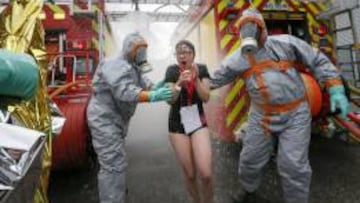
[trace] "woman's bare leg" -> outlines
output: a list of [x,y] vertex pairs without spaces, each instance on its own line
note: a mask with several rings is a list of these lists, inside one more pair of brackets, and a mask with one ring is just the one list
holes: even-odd
[[209,132],[207,128],[202,128],[194,133],[191,137],[192,146],[193,152],[196,168],[201,179],[202,185],[203,203],[213,203],[213,186],[212,163],[212,158],[211,143],[209,135]]
[[199,192],[197,188],[196,180],[196,176],[193,157],[192,153],[192,149],[190,137],[184,134],[170,133],[170,141],[173,147],[177,157],[181,165],[182,169],[184,173],[185,182],[188,190],[193,199],[194,203],[200,203],[200,199]]

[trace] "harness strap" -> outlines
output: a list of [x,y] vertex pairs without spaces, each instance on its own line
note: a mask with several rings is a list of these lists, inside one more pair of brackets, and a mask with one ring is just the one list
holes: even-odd
[[261,74],[264,69],[278,69],[282,71],[286,71],[288,69],[295,66],[293,61],[283,60],[278,61],[280,62],[276,62],[272,60],[265,60],[258,63],[255,63],[253,66],[250,62],[250,68],[246,70],[243,74],[246,80],[247,79],[253,74],[257,75],[258,76]]
[[255,78],[260,90],[260,92],[264,98],[264,104],[254,104],[254,106],[264,111],[264,116],[262,120],[261,125],[264,130],[266,136],[271,136],[270,125],[271,115],[274,113],[280,113],[288,111],[293,109],[297,107],[301,103],[307,99],[305,95],[301,98],[286,104],[273,105],[269,104],[270,100],[270,96],[268,90],[265,86],[264,80],[262,76],[262,72],[266,69],[274,69],[282,71],[285,71],[295,66],[295,62],[287,60],[281,60],[277,62],[272,60],[265,60],[258,63],[253,55],[248,55],[247,57],[249,62],[250,68],[242,74],[245,79],[249,79],[250,76],[254,74],[257,77]]
[[274,105],[272,104],[259,104],[253,103],[255,107],[260,109],[271,114],[272,113],[281,113],[286,112],[290,110],[294,109],[303,102],[307,100],[307,98],[304,94],[304,97],[300,98],[289,103],[283,104]]
[[264,131],[265,136],[271,136],[271,132],[270,125],[271,117],[273,114],[274,113],[280,113],[288,111],[294,109],[303,102],[307,100],[307,98],[305,95],[304,97],[291,102],[286,104],[273,105],[267,104],[261,104],[261,105],[253,103],[255,107],[255,108],[259,108],[263,110],[264,112],[264,116],[260,123],[260,124]]

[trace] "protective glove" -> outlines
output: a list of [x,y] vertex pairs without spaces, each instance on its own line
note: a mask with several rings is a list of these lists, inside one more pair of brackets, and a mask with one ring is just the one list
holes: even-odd
[[165,81],[166,80],[162,80],[155,82],[151,87],[151,91],[157,90],[158,89],[162,87],[166,84]]
[[330,100],[330,108],[331,112],[335,112],[336,108],[338,107],[341,111],[341,117],[344,119],[346,119],[349,112],[349,103],[347,98],[345,95],[345,90],[343,86],[341,85],[336,85],[329,88]]
[[149,100],[150,102],[165,101],[171,101],[173,93],[170,87],[166,86],[165,87],[161,87],[156,90],[154,90],[149,92]]

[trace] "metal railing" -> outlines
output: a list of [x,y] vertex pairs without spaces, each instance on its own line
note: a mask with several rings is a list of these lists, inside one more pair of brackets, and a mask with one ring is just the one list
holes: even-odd
[[[137,3],[142,4],[171,4],[176,5],[174,4],[183,5],[187,5],[196,6],[201,4],[205,0],[137,0]],[[134,0],[105,0],[106,3],[134,3]]]
[[55,56],[54,57],[51,64],[50,68],[51,72],[51,81],[49,85],[50,86],[57,86],[55,83],[55,77],[56,71],[64,72],[64,68],[66,67],[57,67],[58,65],[57,61],[61,59],[67,58],[71,58],[73,60],[72,73],[72,82],[75,82],[76,77],[76,73],[77,69],[76,64],[77,59],[75,55],[60,54]]
[[[142,12],[149,16],[152,20],[159,22],[179,22],[187,17],[186,13],[163,13],[159,12],[157,13],[146,12]],[[122,20],[129,12],[118,12],[112,11],[114,12],[108,12],[104,13],[109,17],[109,20],[116,21]]]

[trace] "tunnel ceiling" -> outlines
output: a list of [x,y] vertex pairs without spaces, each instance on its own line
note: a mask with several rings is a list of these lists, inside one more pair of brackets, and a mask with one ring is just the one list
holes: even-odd
[[[140,4],[173,4],[190,5],[197,5],[201,4],[202,0],[138,0],[137,2]],[[137,0],[105,0],[105,2],[114,3],[133,3]]]
[[[136,11],[136,7],[140,11],[145,13],[151,17],[153,21],[160,22],[179,22],[183,19],[193,10],[202,5],[206,0],[44,0],[44,2],[53,2],[61,4],[71,4],[75,2],[92,3],[101,1],[105,2],[105,13],[111,21],[116,21],[120,20],[125,16],[131,12]],[[9,0],[0,0],[0,4],[5,4],[9,3]]]
[[106,13],[109,17],[110,20],[115,21],[119,20],[126,15],[131,12],[138,10],[147,14],[151,16],[152,20],[159,22],[179,22],[183,19],[194,9],[201,5],[205,0],[105,0],[105,7]]

